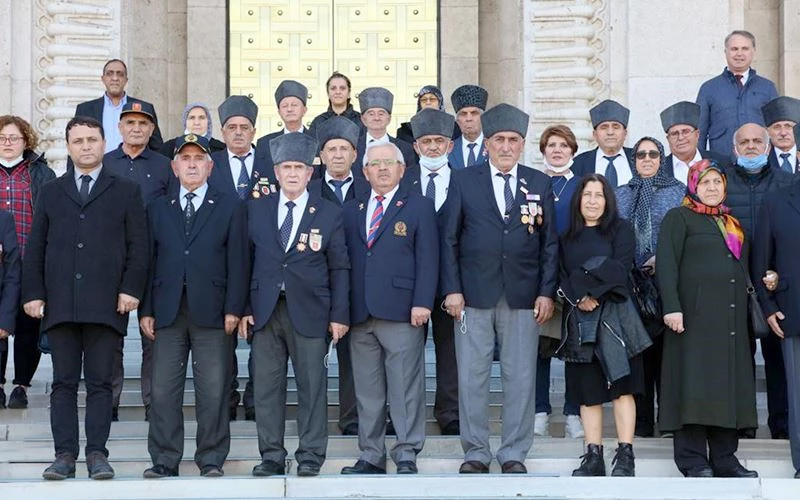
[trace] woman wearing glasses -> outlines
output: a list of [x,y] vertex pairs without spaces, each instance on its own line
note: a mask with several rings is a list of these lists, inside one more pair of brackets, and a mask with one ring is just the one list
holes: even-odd
[[[43,154],[33,152],[38,144],[38,137],[29,123],[18,116],[6,115],[0,117],[0,209],[12,213],[18,240],[11,245],[5,241],[1,241],[0,252],[0,275],[6,276],[12,247],[17,248],[19,258],[23,255],[33,217],[33,211],[42,184],[56,176],[48,166]],[[9,311],[4,292],[0,297],[0,366],[0,408],[6,408],[6,398],[4,390],[6,368],[8,356],[7,336],[11,331],[15,335],[14,350],[15,375],[13,381],[15,386],[8,401],[9,408],[28,408],[27,391],[40,361],[40,353],[38,349],[39,320],[27,316],[17,304],[11,306],[13,324],[4,326],[5,311]]]
[[[666,173],[664,148],[659,141],[651,137],[643,137],[635,144],[631,161],[632,165],[633,177],[628,183],[617,188],[616,193],[619,213],[622,218],[630,221],[634,229],[636,244],[635,265],[652,275],[655,271],[655,254],[661,222],[667,212],[673,208],[679,206],[685,192],[685,185]],[[663,341],[661,335],[664,329],[663,319],[659,318],[650,318],[642,317],[643,322],[653,340],[653,345],[643,353],[645,392],[636,396],[636,427],[635,434],[640,437],[652,437],[654,433],[655,414],[654,403],[656,392],[660,393],[660,370]]]

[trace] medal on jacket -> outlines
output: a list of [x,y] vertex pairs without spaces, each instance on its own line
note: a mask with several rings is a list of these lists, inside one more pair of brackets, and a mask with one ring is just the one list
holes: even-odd
[[298,239],[298,244],[296,245],[296,249],[300,252],[304,252],[306,249],[306,244],[308,240],[308,234],[306,233],[301,233]]
[[319,231],[319,229],[310,229],[309,242],[309,246],[312,251],[316,252],[320,251],[322,244],[322,236]]

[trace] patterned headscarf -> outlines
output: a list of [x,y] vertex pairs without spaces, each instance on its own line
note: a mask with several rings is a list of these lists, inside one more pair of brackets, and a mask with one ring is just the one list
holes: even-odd
[[[632,212],[625,217],[633,222],[638,254],[651,254],[656,250],[653,248],[651,211],[653,200],[657,189],[673,186],[681,183],[673,177],[666,175],[665,165],[666,159],[663,145],[654,138],[645,136],[641,138],[634,146],[630,161],[633,173],[633,177],[628,184],[633,190]],[[636,169],[635,152],[638,151],[640,144],[645,141],[649,141],[655,144],[660,154],[660,165],[655,175],[648,178],[642,178]]]
[[426,85],[421,88],[417,94],[417,113],[421,110],[420,98],[426,94],[432,94],[437,97],[439,102],[438,109],[443,112],[444,108],[444,100],[441,91],[438,87],[431,85]]
[[721,175],[724,189],[723,202],[727,191],[727,179],[725,174],[715,161],[705,159],[694,164],[689,170],[688,178],[687,193],[683,200],[682,205],[697,213],[711,216],[722,233],[726,245],[731,252],[738,260],[741,256],[744,237],[744,232],[738,220],[730,214],[730,209],[722,203],[712,207],[704,204],[697,195],[697,187],[701,180],[711,171],[716,171]]
[[205,111],[207,118],[207,130],[205,134],[203,134],[209,141],[212,137],[212,133],[213,129],[212,124],[212,117],[210,112],[208,106],[202,103],[198,102],[190,103],[184,108],[182,116],[182,120],[185,129],[184,133],[186,134],[190,133],[186,125],[188,115],[191,110],[195,108],[201,108]]

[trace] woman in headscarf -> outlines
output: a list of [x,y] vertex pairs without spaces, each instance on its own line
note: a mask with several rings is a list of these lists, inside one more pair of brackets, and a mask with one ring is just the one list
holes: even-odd
[[[192,133],[196,135],[205,137],[209,140],[210,146],[212,152],[223,150],[227,147],[223,142],[212,137],[213,126],[211,113],[206,105],[202,103],[197,102],[193,103],[189,103],[184,109],[182,116],[182,122],[184,126],[184,131],[181,135]],[[160,151],[165,156],[172,158],[174,153],[176,137],[165,142]]]
[[715,162],[703,160],[690,167],[686,194],[681,206],[670,210],[663,219],[657,247],[656,271],[658,275],[665,323],[669,329],[664,333],[659,422],[659,430],[674,432],[674,460],[679,470],[687,477],[757,477],[758,473],[744,468],[735,456],[738,446],[737,429],[757,428],[753,368],[748,335],[748,302],[747,286],[749,245],[740,224],[723,202],[726,196],[726,175]]
[[352,87],[350,79],[346,76],[338,72],[333,72],[326,82],[326,90],[329,102],[329,106],[327,110],[314,118],[309,128],[309,133],[316,138],[316,131],[318,126],[328,119],[335,116],[341,116],[350,120],[363,129],[363,126],[360,113],[356,111],[351,103],[351,97]]
[[[423,109],[428,108],[437,109],[444,112],[444,98],[439,88],[432,85],[426,85],[421,88],[417,94],[417,113]],[[415,141],[412,131],[410,122],[404,122],[397,130],[396,138],[401,139],[412,145]],[[459,127],[453,127],[456,129]]]
[[[630,221],[633,225],[636,239],[636,251],[635,264],[651,274],[655,273],[655,254],[661,222],[668,210],[680,206],[685,192],[685,185],[673,177],[666,174],[665,164],[666,158],[663,146],[659,141],[651,137],[643,137],[635,144],[631,158],[633,177],[628,183],[617,188],[616,193],[619,213],[621,217]],[[643,353],[644,375],[645,388],[644,393],[636,397],[637,417],[635,434],[640,437],[652,437],[654,433],[655,416],[654,405],[656,393],[660,393],[660,368],[663,344],[661,335],[664,329],[663,319],[659,318],[652,320],[643,317],[643,322],[653,340],[653,345]]]

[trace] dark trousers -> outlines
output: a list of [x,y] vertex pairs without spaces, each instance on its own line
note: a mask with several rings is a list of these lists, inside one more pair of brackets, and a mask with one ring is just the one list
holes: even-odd
[[119,344],[120,333],[105,325],[88,323],[63,323],[47,330],[53,368],[53,380],[50,401],[51,426],[56,454],[65,453],[77,458],[79,451],[79,438],[77,396],[82,366],[87,394],[85,422],[86,445],[85,454],[100,451],[107,456],[106,443],[110,432],[112,405],[112,370],[115,350]]
[[[535,412],[551,414],[553,410],[549,399],[551,379],[551,364],[552,358],[538,355],[537,360],[536,390],[535,403]],[[563,411],[563,415],[580,415],[580,410],[578,405],[571,401],[565,392],[565,401]]]
[[241,396],[238,391],[239,386],[238,377],[238,359],[236,351],[238,344],[238,337],[232,338],[229,357],[229,371],[228,376],[229,396],[228,400],[230,409],[235,410],[241,400]]
[[431,315],[432,329],[436,360],[436,390],[434,408],[434,415],[441,429],[454,422],[459,422],[458,390],[458,374],[455,350],[454,331],[454,318],[441,309],[440,305],[444,300],[443,296],[436,299]]
[[222,328],[208,328],[197,326],[189,320],[185,299],[175,322],[168,327],[157,330],[153,346],[152,371],[153,379],[159,382],[152,387],[148,448],[153,463],[163,465],[169,468],[178,468],[183,455],[184,443],[184,428],[183,399],[188,357],[191,351],[197,425],[195,461],[200,468],[209,464],[222,468],[230,448],[230,437],[227,375],[231,372],[228,367],[231,338]]
[[141,373],[140,377],[141,383],[141,393],[142,401],[146,409],[151,406],[152,380],[153,346],[153,341],[142,334],[140,329],[142,353]]
[[725,469],[734,467],[739,463],[735,455],[738,448],[738,434],[736,429],[732,429],[710,426],[687,424],[674,433],[674,459],[679,471],[684,472],[695,467],[706,466]]
[[343,431],[348,425],[358,425],[358,420],[357,407],[353,375],[350,345],[350,335],[346,335],[337,342],[336,349],[338,362],[339,396],[339,414],[338,427]]
[[[663,333],[653,338],[653,344],[642,353],[642,359],[644,371],[644,392],[635,396],[636,410],[636,416],[635,435],[642,437],[652,437],[654,433],[654,427],[656,420],[655,406],[658,401],[658,395],[660,395],[661,369],[663,350]],[[652,325],[646,325],[651,332]]]
[[119,336],[118,343],[115,349],[114,355],[112,377],[112,401],[113,407],[118,408],[120,403],[121,394],[123,389],[124,375],[123,355],[125,336]]
[[788,436],[788,403],[786,377],[784,361],[781,346],[781,339],[775,335],[770,334],[769,336],[760,340],[764,364],[767,393],[768,425],[773,439],[780,435]]
[[[38,348],[38,344],[40,325],[40,320],[32,318],[25,313],[22,308],[19,308],[15,319],[14,340],[14,375],[13,384],[29,387],[39,364],[41,353]],[[6,348],[0,348],[0,385],[6,383],[6,372],[8,357],[7,341],[4,340]]]

